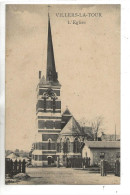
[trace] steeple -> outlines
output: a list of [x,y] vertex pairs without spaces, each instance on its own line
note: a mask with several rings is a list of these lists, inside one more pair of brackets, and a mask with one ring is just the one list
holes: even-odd
[[51,83],[56,82],[58,81],[56,69],[55,64],[54,54],[53,47],[52,36],[51,32],[50,17],[48,12],[48,36],[47,51],[47,64],[46,77],[46,81],[53,82]]

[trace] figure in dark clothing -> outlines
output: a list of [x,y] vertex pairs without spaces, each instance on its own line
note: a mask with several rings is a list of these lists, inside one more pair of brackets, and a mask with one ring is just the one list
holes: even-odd
[[90,160],[91,160],[89,156],[88,161],[88,168],[90,165]]

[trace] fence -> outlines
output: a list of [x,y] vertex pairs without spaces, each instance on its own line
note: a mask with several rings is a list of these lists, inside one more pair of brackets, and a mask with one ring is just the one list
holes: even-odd
[[18,173],[25,173],[26,165],[26,164],[25,160],[21,161],[19,160],[18,162],[17,160],[13,161],[9,159],[5,159],[5,174],[8,174],[10,176],[16,175]]
[[90,166],[90,158],[67,158],[66,163],[66,167],[69,168],[69,167],[76,168],[81,168],[85,167],[86,168]]

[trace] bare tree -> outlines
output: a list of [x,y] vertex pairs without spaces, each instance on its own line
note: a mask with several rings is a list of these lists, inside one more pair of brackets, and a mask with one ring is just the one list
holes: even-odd
[[103,124],[103,119],[105,119],[101,116],[96,117],[93,121],[92,119],[92,129],[94,137],[94,140],[97,140],[97,138],[100,132],[103,132],[102,126]]

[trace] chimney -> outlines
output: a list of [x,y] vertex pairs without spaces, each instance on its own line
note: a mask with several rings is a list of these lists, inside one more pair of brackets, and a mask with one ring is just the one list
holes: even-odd
[[42,71],[39,71],[39,79],[41,79],[41,75]]

